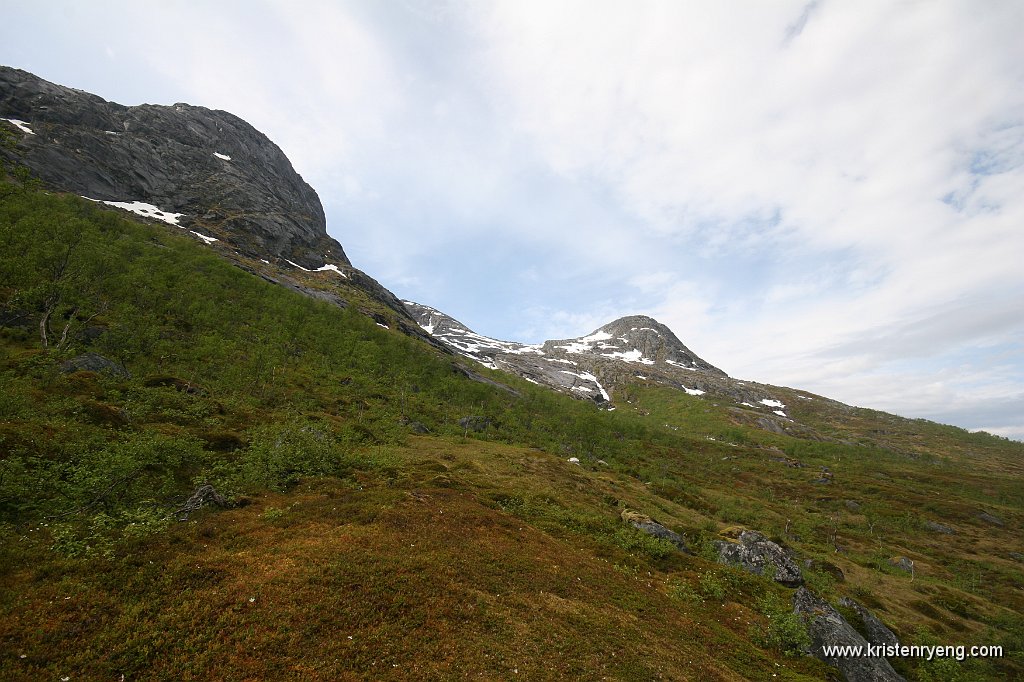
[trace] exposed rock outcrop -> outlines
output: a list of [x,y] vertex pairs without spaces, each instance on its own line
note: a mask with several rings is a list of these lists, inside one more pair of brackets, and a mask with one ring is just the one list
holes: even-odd
[[759,532],[738,528],[722,532],[726,539],[715,542],[718,552],[718,562],[725,564],[737,565],[752,573],[768,576],[784,586],[795,587],[802,585],[804,581],[801,571],[781,546],[767,538]]
[[868,641],[849,624],[835,608],[802,586],[793,597],[794,611],[802,617],[807,625],[812,642],[812,654],[819,659],[837,668],[848,682],[901,682],[905,679],[894,671],[890,663],[882,656],[839,656],[825,653],[825,647],[840,646],[860,646],[867,652]]

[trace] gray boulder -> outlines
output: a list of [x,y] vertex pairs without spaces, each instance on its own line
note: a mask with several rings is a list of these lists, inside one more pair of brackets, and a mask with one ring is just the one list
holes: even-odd
[[130,378],[130,373],[122,364],[94,353],[84,353],[64,362],[61,366],[62,373],[70,373],[81,371],[89,371],[99,373],[105,373],[120,378]]
[[846,656],[842,657],[825,653],[825,647],[842,646],[862,646],[866,652],[869,642],[849,624],[835,608],[803,587],[796,591],[793,598],[794,612],[801,616],[807,626],[812,641],[811,652],[818,659],[838,669],[848,682],[901,682],[905,679],[897,673],[883,656]]
[[683,537],[654,520],[650,517],[634,511],[626,509],[620,515],[623,521],[637,529],[651,536],[668,541],[676,547],[679,551],[689,554],[691,553]]
[[981,520],[989,524],[1001,527],[1005,526],[1005,521],[999,517],[984,511],[982,511],[976,516]]
[[767,575],[786,587],[796,587],[802,585],[804,580],[800,570],[783,548],[758,532],[744,529],[735,529],[731,533],[727,531],[724,539],[716,542],[719,563],[741,566],[745,570],[760,575]]
[[956,530],[951,527],[951,526],[933,521],[925,521],[924,524],[925,528],[929,530],[937,533],[951,535],[956,534]]

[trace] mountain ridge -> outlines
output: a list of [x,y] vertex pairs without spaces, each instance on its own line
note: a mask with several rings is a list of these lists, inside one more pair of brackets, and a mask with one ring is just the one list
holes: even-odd
[[618,318],[581,337],[546,341],[536,344],[499,340],[479,334],[458,320],[430,306],[404,300],[404,304],[421,328],[455,353],[495,370],[504,371],[579,399],[590,400],[603,409],[615,410],[621,394],[638,381],[650,384],[667,386],[693,397],[731,403],[735,421],[775,433],[818,439],[826,438],[812,427],[793,418],[786,406],[794,400],[823,400],[836,405],[843,404],[804,392],[733,378],[695,354],[665,325],[647,315],[631,315]]

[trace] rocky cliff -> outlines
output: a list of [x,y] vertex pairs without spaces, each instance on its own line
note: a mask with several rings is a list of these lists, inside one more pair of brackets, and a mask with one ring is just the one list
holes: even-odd
[[8,159],[15,159],[50,187],[102,201],[217,238],[243,254],[264,259],[283,258],[311,270],[328,264],[351,265],[340,244],[327,235],[324,212],[316,192],[300,177],[280,148],[249,124],[229,113],[186,104],[123,106],[82,91],[50,83],[27,72],[0,65],[0,118],[13,128],[18,142],[13,150],[0,150]]
[[0,146],[0,158],[23,167],[53,190],[72,193],[181,229],[249,272],[302,293],[343,307],[352,304],[379,322],[437,345],[433,338],[422,332],[396,297],[367,274],[352,266],[341,245],[327,233],[324,210],[315,191],[300,177],[280,148],[247,122],[230,113],[187,104],[123,106],[83,91],[51,83],[22,70],[0,66],[0,128],[13,139],[13,146]]

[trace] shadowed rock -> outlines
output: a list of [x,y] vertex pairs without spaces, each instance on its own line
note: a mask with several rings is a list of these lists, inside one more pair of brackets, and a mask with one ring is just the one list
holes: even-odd
[[854,611],[861,621],[862,629],[870,643],[877,645],[898,645],[898,639],[892,631],[868,609],[849,597],[839,598],[839,604]]
[[835,608],[803,587],[796,591],[793,598],[794,612],[801,616],[806,624],[812,641],[811,652],[818,659],[837,668],[848,682],[900,682],[904,680],[892,667],[884,657],[857,657],[849,656],[841,657],[825,653],[825,647],[840,646],[861,646],[866,651],[868,641],[849,624]]

